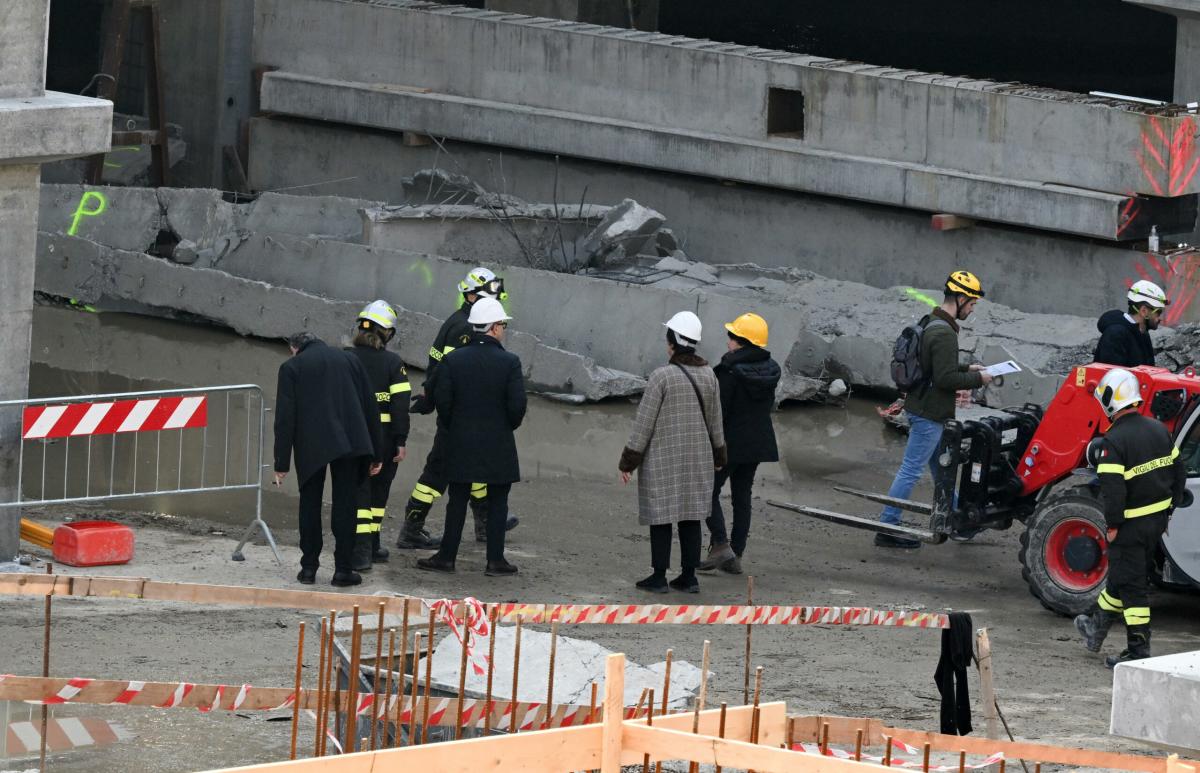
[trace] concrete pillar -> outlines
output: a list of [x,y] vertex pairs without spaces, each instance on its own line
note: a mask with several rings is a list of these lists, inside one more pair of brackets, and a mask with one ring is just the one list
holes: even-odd
[[[1180,104],[1200,101],[1200,0],[1125,0],[1129,3],[1142,6],[1173,15],[1177,17],[1175,76],[1173,102]],[[1136,34],[1136,30],[1129,33]]]
[[222,152],[225,145],[239,145],[243,125],[250,115],[253,95],[253,0],[160,0],[161,28],[165,105],[168,122],[179,125],[187,148],[186,157],[172,168],[171,186],[229,188],[224,177]]
[[[27,397],[32,315],[40,162],[107,151],[111,134],[111,102],[45,92],[45,62],[50,0],[5,0],[0,6],[0,364],[0,401]],[[18,485],[16,464],[21,423],[19,411],[0,411],[0,501],[14,501]],[[19,549],[19,511],[12,508],[0,509],[0,561],[13,560]]]

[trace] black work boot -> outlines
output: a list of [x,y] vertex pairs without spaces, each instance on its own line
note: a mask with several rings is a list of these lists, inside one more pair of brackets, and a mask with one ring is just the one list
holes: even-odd
[[[487,542],[486,532],[487,514],[488,508],[486,499],[479,500],[472,498],[470,503],[474,524],[475,541],[482,544]],[[519,523],[519,518],[510,512],[506,515],[505,531],[510,533]]]
[[1074,618],[1075,626],[1082,636],[1087,650],[1094,653],[1098,653],[1112,625],[1118,618],[1118,613],[1098,609],[1089,615],[1079,615]]
[[386,563],[390,555],[389,551],[381,545],[381,535],[379,531],[372,533],[372,561],[375,563]]
[[354,572],[363,572],[370,571],[372,567],[372,542],[370,533],[360,533],[356,535],[351,567]]
[[410,498],[406,508],[405,520],[396,544],[397,549],[436,549],[440,547],[441,537],[431,536],[424,528],[425,521],[432,505]]
[[1127,626],[1127,648],[1118,655],[1106,657],[1106,666],[1111,669],[1121,663],[1139,660],[1151,657],[1150,642],[1150,625],[1138,625],[1136,626]]

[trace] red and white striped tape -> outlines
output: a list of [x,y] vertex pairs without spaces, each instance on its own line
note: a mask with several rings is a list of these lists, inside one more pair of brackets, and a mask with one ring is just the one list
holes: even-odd
[[[470,630],[472,635],[470,642],[466,643],[467,653],[475,676],[482,676],[486,673],[488,660],[486,655],[477,655],[474,643],[487,638],[490,634],[490,626],[487,610],[483,603],[472,597],[467,597],[461,602],[466,610],[466,628]],[[450,629],[461,645],[465,642],[460,622],[455,615],[455,607],[459,604],[448,599],[433,600],[422,600],[426,608],[437,613],[439,617]]]
[[157,708],[171,708],[180,705],[184,699],[194,688],[194,684],[180,682],[169,698],[161,704],[156,705]]
[[513,622],[518,618],[527,623],[547,623],[555,620],[567,624],[656,624],[807,625],[814,624],[837,625],[862,625],[943,629],[949,626],[948,615],[944,613],[880,610],[864,607],[839,607],[792,605],[750,606],[743,605],[721,606],[695,605],[623,605],[531,604],[502,603],[494,605],[499,609],[498,620]]
[[202,427],[207,424],[207,397],[202,395],[184,397],[171,397],[91,403],[74,403],[63,405],[39,405],[26,407],[23,413],[23,429],[22,436],[24,440],[153,431]]
[[145,681],[130,681],[127,686],[113,701],[114,704],[129,704],[145,688]]
[[[1006,757],[1003,752],[996,752],[978,764],[966,764],[961,766],[957,763],[950,765],[931,765],[927,770],[936,773],[948,773],[962,769],[977,770],[997,764]],[[854,754],[844,749],[829,746],[823,753],[819,744],[809,743],[798,743],[793,746],[793,750],[812,754],[829,756],[841,759],[854,759]],[[893,755],[890,760],[891,767],[912,768],[924,768],[924,759],[908,760]],[[898,748],[910,755],[924,754],[922,750],[894,739],[892,743],[894,748]],[[885,758],[881,756],[862,754],[860,760],[885,765]]]
[[94,680],[87,678],[72,678],[61,688],[57,694],[48,698],[43,701],[26,701],[30,703],[52,705],[62,704],[67,702],[76,696],[89,684]]

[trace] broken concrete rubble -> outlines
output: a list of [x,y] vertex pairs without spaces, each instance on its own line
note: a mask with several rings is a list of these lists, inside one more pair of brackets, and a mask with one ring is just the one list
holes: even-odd
[[[300,329],[311,330],[329,341],[339,341],[362,306],[373,298],[372,294],[336,300],[240,277],[216,269],[187,267],[144,253],[116,250],[76,237],[41,234],[38,243],[37,289],[41,292],[94,304],[109,300],[132,302],[148,310],[164,310],[218,322],[246,335],[278,338]],[[532,390],[552,393],[568,392],[593,400],[639,393],[645,382],[634,375],[596,366],[589,358],[541,344],[534,335],[514,330],[506,340],[506,346],[521,357],[526,381]],[[442,321],[430,315],[398,308],[397,334],[401,356],[409,362],[422,362],[428,341],[433,339]]]
[[587,264],[601,268],[625,262],[626,258],[644,254],[648,248],[651,254],[657,255],[657,242],[656,233],[665,222],[665,216],[630,199],[625,199],[606,214],[599,224],[586,236],[583,246],[588,257]]
[[[710,332],[700,352],[714,362],[723,352],[722,324],[750,309],[762,314],[771,324],[771,350],[786,372],[779,399],[820,400],[842,397],[829,387],[839,378],[844,386],[893,390],[888,365],[892,344],[900,328],[929,311],[923,297],[937,292],[904,287],[885,289],[828,279],[800,269],[766,269],[750,264],[707,265],[672,255],[575,275],[502,261],[461,260],[388,246],[392,239],[412,239],[410,225],[430,219],[427,211],[384,209],[375,202],[265,194],[252,204],[228,204],[217,191],[157,192],[135,189],[105,189],[112,219],[84,217],[77,234],[111,247],[145,252],[163,230],[180,239],[179,259],[193,259],[196,269],[218,267],[228,281],[248,280],[332,302],[386,298],[413,313],[440,320],[458,303],[455,288],[467,263],[489,265],[504,276],[516,330],[536,336],[556,358],[579,358],[549,377],[533,371],[530,378],[547,391],[593,398],[636,391],[636,382],[665,361],[659,323],[675,310],[694,309]],[[984,300],[959,337],[965,358],[986,362],[1016,359],[1024,370],[985,390],[983,398],[994,406],[1048,401],[1071,366],[1088,360],[1097,335],[1092,318],[1026,313]],[[66,234],[84,187],[44,186],[41,229],[51,233]],[[1190,360],[1200,344],[1188,349],[1188,337],[1162,330],[1154,335],[1169,360]],[[61,276],[43,278],[39,272],[39,290],[82,298]],[[405,358],[418,365],[433,333],[406,339]],[[664,231],[648,209],[641,224],[655,223],[654,251]],[[611,233],[641,233],[642,228],[631,221]],[[131,290],[127,299],[174,308],[173,303],[152,303]],[[438,221],[452,232],[456,220],[446,217]],[[645,209],[628,201],[626,214]],[[605,232],[626,220],[618,215]],[[249,332],[265,334],[243,320]]]

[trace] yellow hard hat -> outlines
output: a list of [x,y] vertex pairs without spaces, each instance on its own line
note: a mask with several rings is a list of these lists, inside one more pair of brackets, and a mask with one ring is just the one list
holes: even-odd
[[985,294],[979,280],[973,273],[963,270],[956,270],[949,275],[945,287],[948,292],[963,294],[971,298],[983,298]]
[[725,325],[726,330],[738,337],[742,338],[759,347],[765,347],[768,342],[768,323],[760,316],[753,313],[745,313],[737,318],[732,322]]

